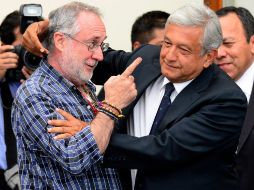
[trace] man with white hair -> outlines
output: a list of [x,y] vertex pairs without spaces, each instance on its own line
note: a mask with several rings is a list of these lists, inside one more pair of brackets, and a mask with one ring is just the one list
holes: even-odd
[[[146,45],[131,53],[120,51],[108,50],[105,54],[105,59],[99,63],[94,73],[93,80],[102,84],[110,75],[120,73],[138,57],[142,57],[143,61],[133,73],[138,92],[137,99],[124,110],[125,119],[119,122],[120,129],[128,126],[132,135],[120,134],[112,134],[109,145],[104,156],[104,164],[109,167],[137,169],[137,174],[135,180],[135,190],[166,190],[170,189],[177,190],[238,190],[239,186],[236,173],[233,167],[235,160],[235,152],[246,109],[246,97],[233,80],[213,63],[218,48],[222,42],[222,36],[219,21],[215,13],[205,6],[187,5],[173,12],[167,21],[164,40],[162,48],[151,45]],[[55,119],[51,124],[57,126],[49,132],[65,133],[78,129],[78,125],[74,127],[73,122],[83,122],[63,112],[68,115],[69,119],[60,121]],[[35,39],[37,34],[29,33]],[[44,48],[40,45],[35,45],[38,49]],[[31,29],[38,29],[35,24]],[[37,39],[33,44],[40,44]]]

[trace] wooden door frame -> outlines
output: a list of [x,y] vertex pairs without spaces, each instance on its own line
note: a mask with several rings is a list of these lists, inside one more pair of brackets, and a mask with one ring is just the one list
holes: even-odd
[[223,0],[204,0],[204,4],[211,8],[212,10],[216,11],[222,8],[223,6]]

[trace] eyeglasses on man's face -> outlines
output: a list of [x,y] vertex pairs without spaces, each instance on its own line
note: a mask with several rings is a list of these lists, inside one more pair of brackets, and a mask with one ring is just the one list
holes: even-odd
[[103,53],[104,52],[107,50],[108,50],[109,46],[109,43],[105,43],[103,42],[100,44],[94,41],[92,42],[83,42],[73,37],[70,34],[64,33],[63,34],[71,39],[84,45],[88,48],[88,51],[93,52],[94,52],[100,47]]

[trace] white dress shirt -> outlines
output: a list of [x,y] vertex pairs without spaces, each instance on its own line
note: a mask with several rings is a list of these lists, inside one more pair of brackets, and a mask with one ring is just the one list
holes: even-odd
[[[157,80],[150,84],[138,101],[134,108],[134,109],[127,122],[127,128],[128,134],[133,135],[131,136],[141,137],[149,135],[153,122],[162,99],[165,91],[165,85],[170,82],[166,77],[162,76],[160,76]],[[192,80],[191,80],[181,83],[173,83],[173,84],[175,88],[170,97],[172,103],[176,97]],[[137,170],[131,170],[133,189],[134,189],[135,180],[136,176]]]
[[252,91],[254,79],[254,63],[251,64],[251,65],[244,73],[236,82],[236,83],[241,89],[243,91],[247,98],[248,103],[249,102],[250,96]]
[[[135,106],[133,111],[128,120],[127,124],[128,130],[128,134],[133,135],[131,136],[142,137],[148,135],[149,135],[153,122],[157,112],[159,106],[164,94],[165,90],[165,85],[170,82],[166,77],[162,76],[159,77],[159,78],[148,87],[140,98]],[[189,81],[181,83],[173,83],[173,84],[175,88],[170,97],[172,103],[176,97],[192,80]]]

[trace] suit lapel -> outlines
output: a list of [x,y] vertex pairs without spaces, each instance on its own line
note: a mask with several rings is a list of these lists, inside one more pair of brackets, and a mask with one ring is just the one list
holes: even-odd
[[195,79],[177,95],[177,96],[170,107],[162,121],[158,129],[157,133],[159,133],[166,128],[168,128],[169,124],[182,117],[187,112],[191,109],[193,104],[200,98],[201,94],[201,92],[207,89],[209,84],[212,79],[214,72],[216,66],[212,65],[210,67],[206,69]]
[[[190,109],[192,104],[193,104],[200,96],[201,95],[188,89],[183,94],[182,91],[174,101],[165,115],[165,116],[162,121],[160,127],[159,125],[158,132],[159,132],[165,128],[166,127],[172,122],[179,118]],[[179,106],[180,105],[182,106]]]
[[246,115],[245,120],[243,125],[242,130],[239,141],[238,149],[238,153],[240,151],[248,137],[253,128],[254,124],[253,114],[254,110],[254,84],[252,90],[252,91],[250,99],[248,106]]

